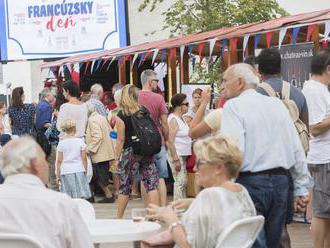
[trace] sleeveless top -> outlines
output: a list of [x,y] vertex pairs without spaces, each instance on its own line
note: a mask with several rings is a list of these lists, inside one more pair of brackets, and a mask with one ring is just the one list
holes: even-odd
[[184,120],[179,117],[178,117],[172,113],[168,117],[168,124],[174,118],[176,121],[178,126],[178,130],[176,134],[175,141],[175,145],[176,151],[178,156],[187,156],[192,154],[191,147],[192,141],[188,134],[189,132],[189,127],[184,121]]

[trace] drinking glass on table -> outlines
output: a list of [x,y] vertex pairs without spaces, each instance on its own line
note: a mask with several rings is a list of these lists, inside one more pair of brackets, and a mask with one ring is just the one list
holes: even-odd
[[145,221],[145,217],[147,213],[147,212],[145,208],[133,208],[132,211],[132,218],[133,222],[140,222]]

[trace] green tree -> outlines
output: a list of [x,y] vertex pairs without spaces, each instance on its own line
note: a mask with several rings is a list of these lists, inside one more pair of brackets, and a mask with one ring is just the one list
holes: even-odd
[[[170,8],[163,13],[165,20],[163,27],[163,29],[169,29],[172,35],[185,34],[208,31],[230,26],[269,20],[283,16],[288,15],[288,14],[284,9],[280,7],[276,0],[175,0]],[[146,10],[153,11],[159,3],[163,2],[165,0],[144,0],[139,7],[140,11]],[[208,65],[207,70],[200,70],[196,73],[200,74],[201,78],[214,78],[214,72],[219,70],[212,68],[214,65],[218,65],[218,63],[212,63]],[[212,72],[212,76],[203,75],[203,73],[209,73],[210,70]]]
[[[266,21],[275,18],[287,15],[288,14],[284,9],[280,7],[276,0],[176,0],[170,8],[163,13],[165,17],[165,22],[163,28],[168,29],[174,34],[186,34],[213,30],[225,27],[261,21]],[[140,11],[147,9],[149,6],[149,11],[153,11],[159,3],[163,2],[165,0],[144,0],[139,7]]]

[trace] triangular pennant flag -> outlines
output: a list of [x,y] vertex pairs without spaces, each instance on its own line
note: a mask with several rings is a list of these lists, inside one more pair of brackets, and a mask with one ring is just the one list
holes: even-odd
[[325,40],[327,40],[329,36],[330,32],[330,21],[327,21],[325,24],[324,41]]
[[225,40],[222,40],[221,55],[223,57],[224,57],[225,47],[226,49],[227,43],[227,39],[223,39]]
[[80,71],[83,65],[83,63],[79,63],[79,71]]
[[185,49],[185,45],[181,45],[180,48],[180,57],[181,65],[183,62],[184,53]]
[[254,48],[257,49],[258,47],[259,42],[261,37],[261,33],[255,35]]
[[97,62],[97,63],[95,71],[97,71],[99,68],[102,62],[102,59],[99,59]]
[[282,44],[287,31],[287,28],[282,28],[279,33],[279,48],[280,48]]
[[317,26],[316,24],[310,24],[312,25],[308,25],[307,32],[306,42],[309,42],[314,31]]
[[244,53],[246,49],[250,35],[248,34],[247,33],[244,37],[243,44],[243,57],[245,53]]
[[147,51],[145,57],[144,55],[143,64],[145,62],[148,57],[151,53],[151,51]]
[[131,57],[131,55],[125,55],[124,57],[124,61],[130,61]]
[[216,38],[212,39],[208,42],[210,42],[209,45],[210,49],[209,47],[210,53],[210,59],[212,56],[213,52],[215,45],[215,44],[217,40]]
[[89,61],[88,61],[85,66],[84,75],[88,74],[87,73],[87,70],[91,62]]
[[202,62],[203,59],[202,54],[205,44],[204,43],[200,43],[198,46],[199,61],[199,63],[203,63]]
[[176,52],[176,48],[171,48],[170,50],[169,59],[170,63],[172,61],[173,57],[174,56]]
[[271,43],[273,35],[274,35],[274,32],[267,32],[266,35],[266,40],[267,48],[270,48]]
[[238,38],[232,38],[231,41],[231,53],[234,54],[236,53],[237,46],[238,40]]
[[294,29],[293,27],[292,34],[292,43],[295,47],[297,41],[297,37],[300,29],[300,27],[295,27]]
[[154,52],[152,60],[152,66],[155,62],[155,60],[159,52],[159,49],[155,49]]
[[135,53],[132,61],[131,68],[133,68],[135,62],[139,54],[137,53]]
[[71,77],[73,81],[77,82],[78,86],[80,83],[80,73],[79,64],[72,64],[72,68]]
[[101,70],[102,70],[105,65],[109,60],[109,58],[108,58],[103,61],[100,71]]
[[124,58],[124,56],[119,56],[117,63],[118,68],[120,65],[120,64]]
[[147,54],[143,53],[140,58],[138,66],[139,68],[141,66],[144,60],[144,58],[146,55]]
[[162,63],[163,63],[166,57],[167,50],[166,49],[162,49],[161,62]]
[[188,52],[190,56],[192,53],[192,51],[195,45],[194,44],[190,44],[189,46],[188,44]]
[[107,68],[107,72],[108,71],[112,63],[116,60],[116,56],[112,58]]
[[93,60],[91,66],[91,73],[92,75],[94,64],[95,64],[95,60]]

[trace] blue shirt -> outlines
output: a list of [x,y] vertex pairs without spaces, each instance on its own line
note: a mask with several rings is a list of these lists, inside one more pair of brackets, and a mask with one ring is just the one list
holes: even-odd
[[22,136],[20,135],[32,134],[34,130],[34,124],[35,106],[32,104],[24,104],[22,108],[10,106],[8,109],[8,112],[12,127],[12,134],[15,135]]
[[265,96],[256,92],[255,90],[249,89],[240,94],[239,96],[226,102],[222,112],[222,119],[221,132],[238,140],[240,148],[243,153],[243,161],[241,171],[257,172],[281,167],[290,170],[294,182],[295,192],[295,196],[307,194],[310,183],[309,173],[307,167],[305,154],[296,130],[288,111],[282,102],[278,98]]
[[[290,94],[289,98],[295,102],[297,106],[299,111],[299,116],[303,113],[308,113],[308,109],[307,102],[304,95],[303,94],[300,89],[292,85],[290,87]],[[269,84],[273,89],[275,92],[281,94],[282,92],[283,81],[281,78],[276,77],[272,78],[269,78],[264,81]],[[268,95],[264,89],[259,87],[257,87],[256,91],[264,95]]]
[[44,129],[44,125],[48,123],[51,123],[52,117],[52,108],[50,104],[45,100],[41,100],[43,101],[40,101],[36,108],[36,127],[39,131],[40,130]]

